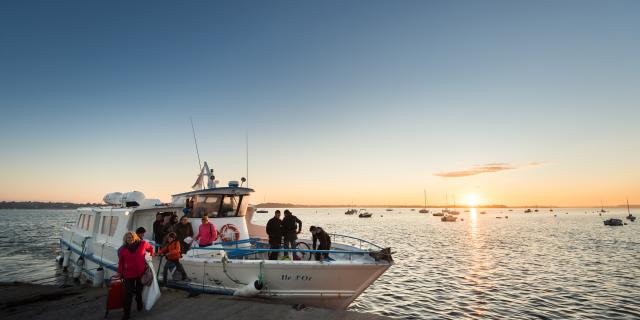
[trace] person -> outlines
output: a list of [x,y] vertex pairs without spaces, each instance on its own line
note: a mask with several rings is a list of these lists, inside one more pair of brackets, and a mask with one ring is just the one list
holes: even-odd
[[135,232],[128,231],[123,238],[123,244],[118,250],[118,275],[123,278],[125,292],[124,295],[123,308],[124,310],[123,319],[129,319],[132,301],[134,294],[136,301],[138,311],[142,310],[143,306],[142,301],[142,291],[143,287],[141,278],[147,268],[147,264],[145,260],[145,254],[148,253],[153,257],[154,251],[153,246],[144,240],[140,239]]
[[190,244],[186,243],[185,240],[188,236],[189,237],[193,238],[193,231],[191,223],[188,220],[187,216],[183,216],[180,223],[175,226],[175,231],[177,238],[180,242],[181,247],[181,251],[184,255],[190,248]]
[[[266,229],[269,239],[270,249],[281,249],[282,243],[282,222],[280,218],[281,213],[280,210],[276,210],[273,218],[270,219],[267,224]],[[279,252],[277,251],[273,251],[269,253],[269,260],[277,260]]]
[[[287,209],[284,212],[284,217],[282,221],[284,244],[285,249],[296,249],[296,245],[297,235],[301,232],[302,226],[302,222]],[[289,253],[285,251],[285,256],[288,257]],[[295,260],[295,258],[298,255],[293,255]]]
[[139,239],[144,239],[144,236],[146,232],[146,229],[143,227],[138,227],[135,232]]
[[167,262],[165,264],[163,270],[163,280],[165,287],[168,281],[168,268],[175,266],[177,270],[182,274],[182,280],[184,281],[188,279],[187,274],[185,270],[180,262],[181,254],[181,248],[180,241],[178,240],[175,232],[172,232],[167,235],[167,245],[162,248],[158,251],[161,254],[166,255]]
[[165,217],[165,223],[163,226],[163,231],[164,237],[162,243],[164,247],[167,243],[167,235],[172,232],[175,232],[175,229],[178,224],[178,218],[176,214],[172,214],[171,216]]
[[199,227],[199,231],[195,238],[198,243],[200,247],[207,247],[211,245],[218,237],[218,233],[214,224],[210,223],[207,215],[202,216],[202,223]]
[[[328,233],[327,233],[320,227],[311,226],[309,230],[312,235],[312,246],[313,250],[330,250],[331,244],[331,239]],[[315,259],[319,261],[322,260],[329,260],[329,253],[315,253]],[[316,247],[316,242],[319,242],[318,246]]]
[[163,223],[164,225],[163,217],[161,213],[157,213],[156,216],[156,220],[153,224],[153,237],[154,241],[157,245],[161,245],[164,238],[163,229],[164,228]]

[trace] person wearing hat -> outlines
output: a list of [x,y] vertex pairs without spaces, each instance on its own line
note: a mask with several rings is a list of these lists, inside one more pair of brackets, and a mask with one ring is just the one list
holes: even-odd
[[181,254],[180,241],[178,240],[175,232],[170,232],[167,236],[167,245],[158,251],[162,255],[166,255],[167,262],[165,264],[163,270],[163,280],[165,287],[168,281],[168,268],[175,266],[177,270],[182,274],[182,281],[188,280],[187,274],[180,262]]

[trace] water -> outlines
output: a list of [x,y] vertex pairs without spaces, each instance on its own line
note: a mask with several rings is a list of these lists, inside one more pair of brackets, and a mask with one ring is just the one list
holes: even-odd
[[[308,226],[317,224],[331,233],[339,233],[367,239],[381,245],[393,247],[395,264],[350,306],[350,310],[379,314],[404,319],[455,319],[464,318],[525,319],[540,318],[544,319],[597,318],[640,319],[640,304],[636,299],[640,292],[640,221],[632,222],[622,227],[606,227],[601,222],[608,217],[624,217],[626,210],[620,209],[598,216],[597,209],[557,209],[553,214],[544,209],[540,213],[525,214],[519,209],[510,212],[505,209],[487,210],[489,214],[481,215],[474,211],[459,215],[464,221],[444,224],[436,217],[407,209],[396,209],[390,212],[380,209],[371,209],[374,218],[366,219],[344,215],[344,209],[291,209],[303,222],[304,237],[308,237]],[[54,264],[58,240],[63,226],[73,224],[75,211],[59,210],[0,210],[0,282],[17,280],[44,283],[58,272]],[[274,212],[270,209],[268,214],[257,214],[253,222],[264,225]],[[508,219],[495,219],[507,215]]]

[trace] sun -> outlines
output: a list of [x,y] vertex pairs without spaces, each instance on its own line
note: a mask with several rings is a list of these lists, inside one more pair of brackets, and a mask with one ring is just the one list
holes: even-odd
[[465,197],[466,202],[469,207],[475,207],[479,205],[480,199],[479,195],[478,195],[474,193],[470,193],[471,194],[467,194]]

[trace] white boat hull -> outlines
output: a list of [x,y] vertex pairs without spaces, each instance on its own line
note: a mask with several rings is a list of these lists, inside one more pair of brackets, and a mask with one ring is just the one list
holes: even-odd
[[[328,262],[276,260],[246,259],[228,259],[223,251],[191,250],[181,261],[191,282],[174,281],[168,285],[192,291],[217,294],[232,295],[241,288],[261,278],[265,286],[256,293],[258,297],[289,303],[297,303],[334,309],[346,309],[362,292],[392,265],[387,262],[368,262],[362,257],[346,257]],[[74,266],[79,257],[83,255],[82,275],[90,281],[94,281],[95,271],[99,266],[103,266],[105,278],[95,281],[106,281],[117,272],[117,248],[108,243],[96,243],[90,238],[83,237],[66,230],[61,241],[61,250],[71,249],[70,266]],[[155,257],[153,262],[156,269],[162,271],[159,258]],[[181,278],[176,271],[175,278]]]

